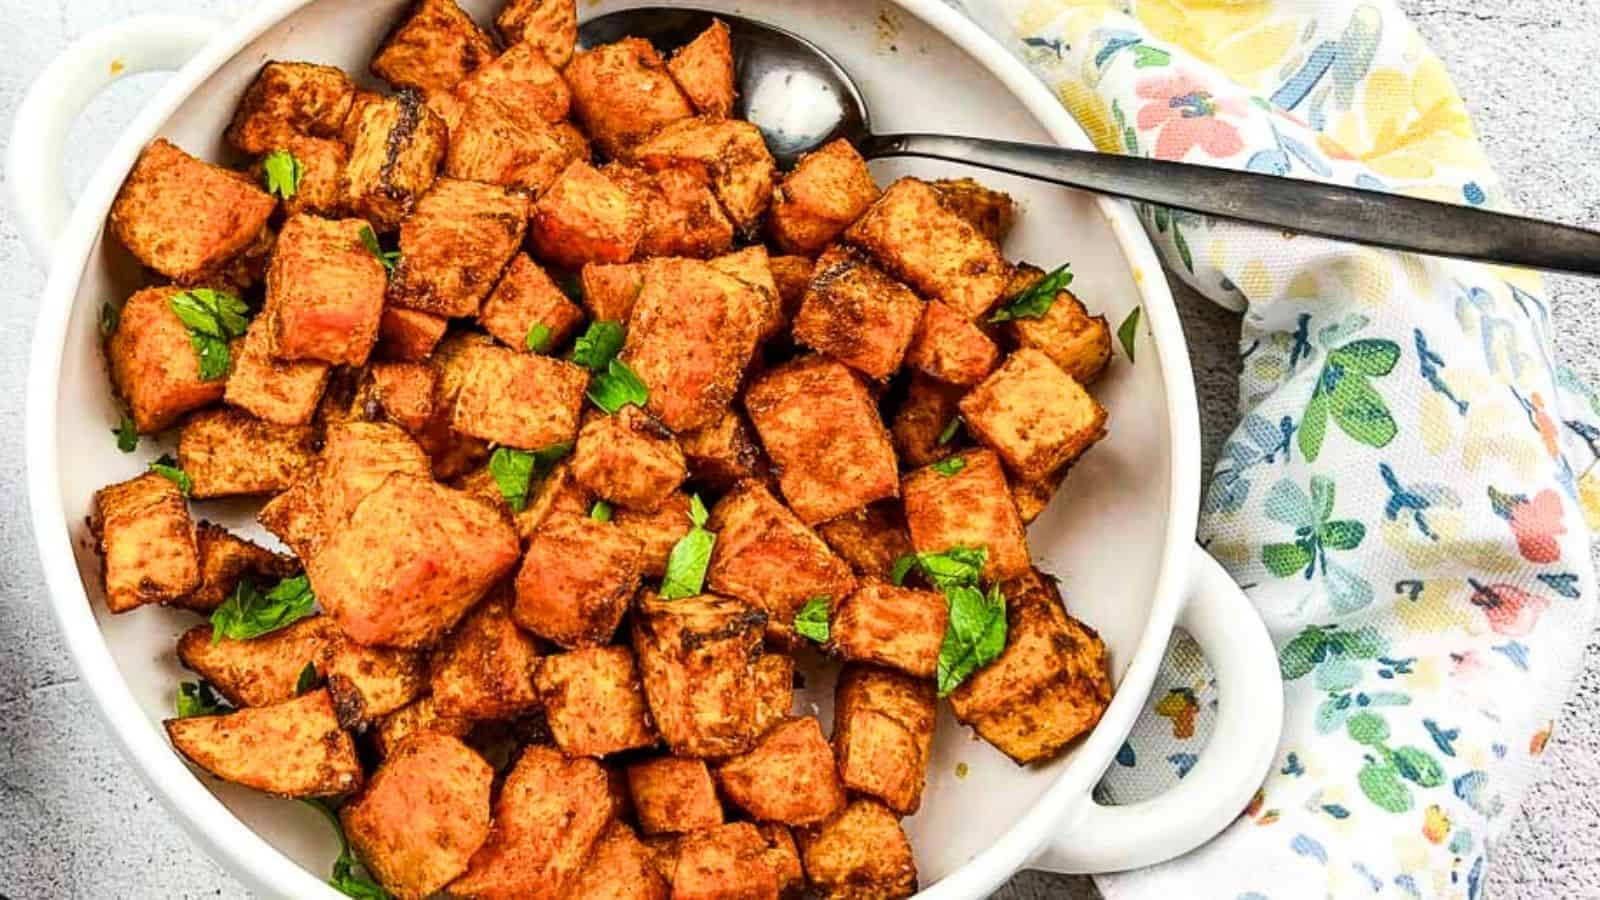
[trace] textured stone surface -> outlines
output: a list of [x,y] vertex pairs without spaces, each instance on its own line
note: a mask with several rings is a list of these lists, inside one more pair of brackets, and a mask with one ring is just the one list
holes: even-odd
[[[0,213],[0,337],[0,459],[11,460],[0,480],[0,601],[0,853],[0,894],[16,898],[99,897],[244,897],[246,893],[191,843],[122,759],[79,685],[48,611],[24,515],[26,500],[21,480],[21,392],[34,313],[41,283],[7,211]],[[1592,61],[1600,51],[1600,0],[1400,0],[1449,64],[1511,193],[1525,209],[1567,221],[1600,224],[1600,157],[1592,143],[1600,130],[1600,98]],[[1487,895],[1502,900],[1600,895],[1600,708],[1600,641],[1589,640],[1589,665],[1575,687],[1546,756],[1546,767],[1514,828],[1495,848]],[[187,12],[227,17],[248,8],[247,0],[0,0],[0,115],[8,124],[26,84],[68,41],[111,19],[146,11]],[[1208,460],[1231,426],[1235,400],[1236,319],[1191,295],[1179,295],[1201,395]],[[1594,382],[1600,382],[1600,284],[1551,279],[1560,355]],[[68,184],[80,184],[105,145],[160,76],[128,79],[99,99],[73,132]],[[1086,879],[1023,872],[999,897],[1097,897]]]

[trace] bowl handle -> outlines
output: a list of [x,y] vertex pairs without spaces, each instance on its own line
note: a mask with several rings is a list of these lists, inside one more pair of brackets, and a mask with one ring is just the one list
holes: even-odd
[[224,28],[222,24],[208,19],[182,15],[146,15],[111,23],[80,38],[50,62],[29,87],[15,118],[6,163],[6,181],[22,234],[37,263],[46,264],[71,211],[72,204],[65,187],[61,161],[70,125],[97,94],[120,77],[141,72],[178,69]]
[[1258,613],[1223,568],[1203,550],[1195,546],[1190,568],[1187,603],[1177,622],[1195,638],[1214,671],[1219,695],[1216,727],[1198,762],[1176,786],[1156,798],[1128,805],[1106,806],[1087,801],[1078,817],[1063,826],[1059,836],[1042,850],[1033,867],[1064,873],[1105,873],[1149,866],[1177,857],[1213,838],[1239,816],[1261,784],[1276,753],[1283,721],[1283,689],[1276,650]]

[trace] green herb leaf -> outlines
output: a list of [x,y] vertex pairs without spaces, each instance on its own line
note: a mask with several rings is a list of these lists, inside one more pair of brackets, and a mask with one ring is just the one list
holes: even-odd
[[550,328],[542,322],[536,322],[530,328],[525,337],[525,346],[528,351],[536,353],[542,353],[548,348],[552,333]]
[[941,432],[937,440],[937,446],[943,446],[948,444],[959,432],[963,426],[964,422],[961,416],[954,416]]
[[288,150],[276,149],[269,153],[262,161],[266,191],[288,201],[295,195],[304,173],[302,165]]
[[205,288],[197,288],[174,295],[168,305],[189,331],[190,344],[197,357],[200,380],[212,381],[225,377],[231,368],[231,357],[228,342],[243,336],[248,326],[248,306],[233,293]]
[[100,309],[99,324],[102,338],[110,338],[115,332],[119,324],[121,311],[120,306],[110,302],[105,302]]
[[533,451],[527,451],[504,447],[497,448],[492,455],[489,464],[490,472],[501,494],[513,512],[520,512],[525,509],[533,486],[544,479],[555,464],[571,452],[573,445],[569,442],[563,442]]
[[1006,645],[1006,601],[998,585],[992,585],[987,595],[973,584],[945,590],[949,611],[949,622],[937,663],[937,692],[940,697],[947,696],[974,673],[1000,656]]
[[830,627],[829,618],[831,597],[826,595],[811,597],[797,613],[794,622],[795,631],[802,636],[820,644],[828,642],[830,635]]
[[392,895],[374,880],[366,875],[357,875],[358,865],[352,853],[336,808],[326,801],[318,799],[301,799],[304,803],[320,812],[330,823],[340,843],[341,851],[334,863],[328,883],[345,895],[360,900],[392,900]]
[[931,464],[931,468],[944,477],[951,477],[962,471],[966,466],[966,460],[960,456],[951,456]]
[[987,548],[954,547],[941,553],[916,553],[916,564],[933,585],[942,590],[948,590],[955,587],[976,585],[988,558]]
[[891,581],[897,586],[902,586],[907,575],[918,562],[917,553],[911,552],[900,555],[893,563],[891,570]]
[[369,225],[364,225],[360,232],[360,238],[364,246],[383,266],[388,273],[393,274],[401,255],[399,251],[387,251],[383,249],[376,234]]
[[612,505],[602,500],[595,502],[590,511],[590,518],[601,523],[612,521],[613,511]]
[[315,688],[319,680],[319,676],[314,662],[308,662],[298,675],[295,690],[297,696],[305,694]]
[[622,348],[626,334],[621,324],[614,321],[602,320],[593,322],[589,325],[584,334],[577,338],[572,353],[572,361],[587,368],[592,372],[599,373],[606,372],[612,360]]
[[1130,362],[1135,362],[1135,344],[1137,333],[1137,329],[1142,313],[1142,305],[1134,307],[1118,328],[1117,333],[1118,340]]
[[134,422],[126,412],[120,415],[119,425],[110,431],[116,436],[116,443],[119,450],[125,453],[130,453],[137,449],[139,438]]
[[678,599],[695,596],[702,593],[706,572],[717,535],[703,528],[709,515],[698,495],[691,495],[689,515],[692,525],[691,530],[675,544],[669,556],[666,572],[659,594],[663,599]]
[[176,695],[175,704],[177,718],[183,718],[224,714],[233,710],[217,694],[209,682],[203,679],[197,682],[181,682]]
[[244,640],[251,639],[276,631],[312,614],[316,600],[305,574],[284,579],[263,595],[249,577],[243,578],[228,599],[214,611],[211,617],[213,643],[225,638]]
[[612,358],[609,363],[606,371],[593,376],[587,392],[589,399],[608,414],[614,414],[625,405],[632,404],[642,407],[648,400],[648,390],[637,374],[620,359]]
[[162,475],[174,483],[185,497],[191,496],[193,486],[191,477],[178,466],[176,460],[169,454],[164,454],[149,465],[149,471]]
[[989,322],[996,323],[1023,318],[1040,318],[1046,315],[1055,302],[1057,294],[1069,285],[1074,277],[1069,270],[1070,264],[1064,264],[1008,300],[989,318]]

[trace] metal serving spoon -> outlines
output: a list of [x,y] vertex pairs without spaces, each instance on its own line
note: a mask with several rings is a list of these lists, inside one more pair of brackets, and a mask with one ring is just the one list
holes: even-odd
[[688,9],[643,7],[611,13],[585,22],[579,29],[580,44],[594,46],[632,36],[644,37],[664,53],[686,44],[718,18],[728,25],[734,49],[738,96],[734,114],[759,126],[780,168],[791,168],[801,155],[840,137],[847,139],[866,158],[917,156],[963,163],[1169,207],[1369,245],[1589,275],[1600,275],[1600,232],[1524,217],[1380,192],[1207,166],[965,136],[872,133],[867,105],[846,70],[825,51],[798,35],[739,16]]

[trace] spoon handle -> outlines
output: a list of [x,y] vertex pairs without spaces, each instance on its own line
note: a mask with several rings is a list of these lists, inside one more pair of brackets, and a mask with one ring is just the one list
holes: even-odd
[[1063,148],[1058,146],[929,134],[869,135],[860,149],[866,158],[913,156],[959,162],[1193,212],[1258,223],[1292,231],[1389,248],[1594,276],[1600,275],[1600,232],[1519,216],[1381,192],[1221,168]]

